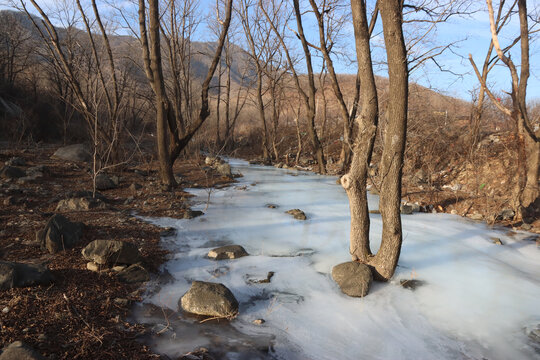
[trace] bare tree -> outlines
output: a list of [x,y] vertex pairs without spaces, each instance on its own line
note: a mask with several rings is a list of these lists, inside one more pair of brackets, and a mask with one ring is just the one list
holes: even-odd
[[186,128],[184,133],[180,135],[178,129],[178,122],[172,110],[171,101],[166,91],[161,56],[160,17],[158,0],[148,0],[148,26],[147,21],[146,0],[139,0],[139,20],[140,38],[146,75],[154,93],[157,113],[156,118],[157,139],[161,181],[165,186],[170,187],[176,185],[172,170],[173,163],[208,117],[210,113],[208,95],[210,84],[220,60],[231,19],[232,7],[232,0],[227,0],[225,16],[216,49],[201,89],[200,107],[197,119]]
[[[500,43],[498,34],[505,21],[501,21],[501,9],[505,4],[504,0],[499,1],[499,8],[497,18],[495,15],[492,0],[486,0],[490,23],[491,41],[499,59],[509,70],[511,77],[511,90],[510,94],[512,102],[511,107],[507,107],[499,101],[488,87],[484,77],[479,71],[470,54],[469,58],[483,89],[496,107],[504,114],[512,119],[516,124],[518,139],[518,169],[512,198],[512,205],[516,214],[516,220],[522,220],[523,210],[536,200],[538,196],[538,185],[540,146],[539,141],[540,131],[534,129],[528,115],[527,108],[526,96],[530,65],[529,42],[529,37],[533,30],[528,25],[527,0],[515,0],[506,11],[502,18],[504,19],[517,9],[519,15],[520,33],[507,47],[503,48]],[[521,61],[520,72],[508,52],[516,43],[520,43],[520,57]]]
[[300,94],[305,111],[307,120],[307,128],[313,150],[318,167],[319,173],[326,173],[326,163],[322,146],[315,126],[316,108],[316,89],[310,47],[305,35],[299,1],[295,0],[293,2],[294,13],[296,21],[296,27],[295,36],[300,40],[307,70],[307,92],[305,91],[298,74],[295,68],[295,64],[290,54],[289,48],[285,42],[283,34],[276,28],[275,24],[280,10],[284,5],[283,1],[279,2],[271,1],[269,5],[272,11],[271,17],[260,0],[259,3],[266,18],[280,42],[284,51],[291,70],[296,88]]

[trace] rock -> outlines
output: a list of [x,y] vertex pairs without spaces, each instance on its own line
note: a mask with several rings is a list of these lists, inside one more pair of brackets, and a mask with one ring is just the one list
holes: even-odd
[[238,312],[238,302],[229,289],[222,284],[208,282],[194,281],[190,289],[180,300],[180,305],[183,310],[187,312],[199,315],[224,318],[232,318],[236,316]]
[[409,215],[413,213],[413,206],[412,206],[408,204],[401,204],[400,206],[400,210],[401,214]]
[[474,213],[467,216],[472,220],[480,221],[483,220],[483,215],[478,213]]
[[266,207],[271,209],[275,209],[279,207],[278,205],[274,204],[266,204]]
[[125,306],[129,305],[130,300],[123,298],[115,298],[114,301],[114,303],[121,306]]
[[288,214],[293,215],[294,218],[298,220],[306,220],[306,216],[304,212],[302,210],[298,209],[292,209],[285,212]]
[[216,161],[216,158],[208,156],[205,159],[205,164],[209,166],[213,166]]
[[256,325],[261,325],[265,323],[265,320],[263,319],[257,319],[252,322],[252,323]]
[[89,162],[92,158],[90,153],[83,144],[75,144],[59,148],[51,157],[55,158],[68,161],[79,162]]
[[10,289],[16,287],[26,287],[40,285],[46,285],[52,282],[53,278],[52,274],[45,264],[30,264],[0,261],[0,290]]
[[490,239],[494,244],[499,245],[503,245],[503,244],[500,238],[494,237],[490,237]]
[[15,341],[3,349],[4,350],[0,356],[0,360],[44,360],[45,358],[43,357],[33,349],[31,347],[20,341]]
[[231,178],[233,177],[230,165],[227,163],[221,163],[223,164],[219,164],[216,166],[216,170],[218,174],[225,177]]
[[97,209],[106,209],[107,205],[97,198],[85,197],[79,198],[72,198],[60,200],[56,208],[56,211],[85,211]]
[[104,195],[97,191],[94,193],[93,191],[85,190],[79,190],[77,191],[72,191],[67,193],[66,198],[83,198],[98,199],[106,203],[107,199]]
[[338,285],[343,293],[349,296],[356,297],[363,297],[368,294],[373,278],[372,272],[367,265],[352,261],[334,266],[332,270],[332,277]]
[[4,163],[6,164],[4,165],[13,166],[25,166],[26,164],[26,162],[24,158],[18,157],[13,157]]
[[457,215],[458,213],[458,211],[456,209],[452,209],[451,212],[451,214]]
[[201,211],[197,210],[193,210],[187,209],[184,214],[183,218],[186,219],[192,219],[196,217],[204,215],[205,214]]
[[54,214],[47,222],[44,228],[36,232],[36,240],[42,249],[46,249],[49,253],[54,254],[66,249],[72,248],[78,244],[82,235],[83,224],[70,222],[67,218],[59,214]]
[[26,174],[30,176],[34,176],[41,177],[46,173],[49,173],[50,171],[48,167],[44,165],[39,165],[31,167],[30,167],[26,170]]
[[280,163],[275,164],[274,167],[279,168],[283,168],[284,164],[280,162]]
[[511,220],[514,218],[515,214],[515,212],[511,209],[503,209],[498,215],[496,219],[499,220],[505,221],[507,220]]
[[85,259],[103,265],[129,264],[129,265],[137,263],[140,259],[140,254],[136,246],[132,243],[116,240],[94,240],[82,250],[82,254]]
[[142,185],[141,185],[137,183],[132,183],[129,188],[132,192],[135,192],[141,189],[142,189]]
[[150,276],[148,272],[144,267],[139,264],[134,264],[118,272],[117,277],[119,280],[125,283],[138,283],[145,282],[150,280]]
[[539,324],[534,327],[534,325],[532,329],[527,329],[528,334],[527,332],[528,337],[538,345],[540,345],[540,324]]
[[99,272],[100,270],[100,265],[92,261],[87,263],[87,270],[89,270],[95,272]]
[[26,172],[21,169],[17,167],[7,165],[0,169],[0,177],[6,179],[16,179],[21,178],[26,176]]
[[521,226],[521,229],[527,231],[531,230],[532,229],[532,225],[525,223],[524,222]]
[[425,284],[425,281],[414,279],[401,279],[400,282],[400,284],[403,288],[413,290],[413,292],[417,288]]
[[110,176],[104,173],[98,173],[95,180],[96,189],[101,190],[106,190],[116,188],[117,186]]
[[275,273],[272,271],[271,271],[267,273],[267,277],[264,279],[255,279],[250,278],[249,279],[250,275],[246,275],[248,283],[255,284],[271,283],[271,280]]
[[236,259],[245,256],[249,255],[243,247],[239,245],[228,245],[216,248],[209,251],[208,256],[211,259],[217,260],[230,259]]

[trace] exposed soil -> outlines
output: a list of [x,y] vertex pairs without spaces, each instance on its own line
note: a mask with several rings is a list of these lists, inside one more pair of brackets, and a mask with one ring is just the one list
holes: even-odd
[[[137,285],[121,283],[112,270],[97,272],[86,270],[87,262],[81,255],[81,249],[95,239],[112,239],[133,242],[138,246],[144,258],[143,265],[157,277],[160,264],[167,260],[167,251],[160,247],[160,228],[141,221],[133,215],[183,217],[190,207],[189,194],[178,188],[172,191],[162,191],[157,177],[156,164],[152,163],[143,168],[127,166],[109,173],[120,177],[118,188],[99,192],[106,197],[107,209],[63,213],[70,221],[79,221],[85,224],[80,246],[52,255],[35,245],[36,231],[42,228],[54,212],[59,200],[66,198],[73,191],[92,190],[92,180],[89,174],[89,164],[71,163],[50,158],[57,146],[42,146],[23,150],[4,149],[0,151],[1,164],[15,156],[24,158],[27,164],[21,169],[43,164],[48,168],[43,178],[21,184],[14,180],[0,179],[0,260],[33,263],[47,263],[56,278],[51,285],[0,291],[0,342],[3,347],[14,341],[23,341],[51,359],[156,359],[160,357],[139,341],[148,331],[141,325],[127,323],[132,302],[140,300],[141,288]],[[181,187],[199,187],[225,186],[232,181],[218,175],[211,169],[195,161],[180,161],[175,168],[175,174],[181,174]],[[141,184],[141,189],[131,190],[130,184]]]

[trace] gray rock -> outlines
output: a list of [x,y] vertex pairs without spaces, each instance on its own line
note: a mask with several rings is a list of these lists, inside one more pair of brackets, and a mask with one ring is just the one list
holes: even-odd
[[278,205],[269,203],[270,204],[266,204],[266,207],[271,209],[275,209],[279,207]]
[[539,324],[534,327],[533,325],[533,328],[529,330],[528,328],[528,337],[538,345],[540,345],[540,324]]
[[373,276],[371,270],[367,265],[352,261],[334,266],[332,270],[332,277],[338,285],[343,293],[352,297],[363,297],[367,295],[370,289],[371,284],[373,280]]
[[10,289],[16,287],[27,287],[41,285],[47,285],[53,281],[53,277],[46,265],[40,264],[29,264],[1,261],[0,262],[0,290]]
[[183,218],[186,219],[192,219],[196,217],[204,215],[205,214],[201,211],[197,210],[193,210],[187,209],[184,214]]
[[3,349],[2,353],[0,356],[0,360],[44,360],[45,358],[40,355],[40,354],[30,347],[24,343],[20,341],[15,341]]
[[60,200],[56,208],[56,211],[85,211],[97,209],[106,209],[107,205],[98,198],[82,197],[80,198],[72,198]]
[[132,183],[129,188],[132,192],[136,192],[138,190],[142,189],[142,185],[141,185],[137,183]]
[[225,177],[231,178],[233,177],[230,165],[227,163],[221,163],[223,164],[219,164],[216,166],[216,170],[218,174]]
[[98,173],[95,180],[96,188],[96,189],[101,190],[106,190],[116,188],[117,186],[111,177],[104,173]]
[[47,222],[44,228],[36,232],[36,240],[42,249],[46,249],[49,253],[53,254],[66,249],[72,248],[78,244],[82,235],[83,224],[71,222],[61,214],[54,214]]
[[180,300],[180,305],[183,310],[187,312],[199,315],[224,318],[232,318],[236,316],[238,312],[238,302],[229,289],[222,284],[208,282],[194,281],[190,289]]
[[401,204],[400,206],[400,210],[401,214],[404,214],[409,215],[413,213],[413,206],[409,204]]
[[140,259],[140,254],[136,246],[132,243],[116,240],[94,240],[82,250],[82,254],[85,259],[103,265],[130,264],[136,264]]
[[18,157],[13,157],[4,163],[6,164],[4,165],[13,166],[25,166],[26,164],[26,162],[24,158]]
[[215,260],[232,259],[236,259],[245,256],[249,255],[243,247],[239,245],[227,245],[220,247],[216,248],[209,251],[208,257]]
[[265,320],[263,319],[257,319],[252,322],[252,323],[256,325],[261,325],[265,323]]
[[298,209],[292,209],[285,212],[288,214],[293,215],[294,218],[298,220],[306,220],[306,216],[304,212],[302,210]]
[[497,219],[498,220],[503,220],[501,221],[511,220],[514,218],[515,214],[515,212],[511,209],[504,209],[498,214]]
[[8,165],[3,167],[0,171],[0,177],[6,179],[16,179],[21,178],[26,176],[26,172],[21,169],[13,166],[8,166]]
[[148,272],[144,267],[139,264],[134,264],[118,272],[117,277],[119,280],[125,283],[138,283],[145,282],[150,280],[150,276]]
[[89,162],[92,158],[90,153],[83,144],[75,144],[59,148],[51,157],[55,158],[68,161],[81,162]]

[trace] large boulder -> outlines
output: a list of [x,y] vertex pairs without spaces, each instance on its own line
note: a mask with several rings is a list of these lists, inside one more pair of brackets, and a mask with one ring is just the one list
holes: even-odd
[[59,148],[51,157],[55,158],[68,161],[79,162],[87,162],[91,160],[91,154],[83,144],[75,144]]
[[352,297],[365,297],[369,292],[370,287],[373,280],[373,276],[371,270],[367,265],[352,261],[334,266],[332,270],[332,277],[338,285],[343,293]]
[[137,247],[132,243],[116,240],[94,240],[82,250],[82,254],[85,259],[101,265],[134,264],[140,261],[140,254]]
[[53,278],[52,274],[45,264],[29,264],[1,261],[0,261],[0,290],[8,289],[16,287],[26,287],[40,285],[46,285],[52,282]]
[[230,259],[236,259],[245,256],[249,255],[243,247],[239,245],[228,245],[216,248],[209,251],[208,256],[211,259],[217,260]]
[[50,253],[53,254],[66,249],[72,248],[78,244],[82,235],[83,224],[78,222],[76,223],[70,222],[65,216],[58,214],[54,214],[47,222],[44,228],[36,232],[36,239],[39,245]]
[[25,171],[17,167],[7,165],[0,169],[0,177],[6,179],[15,179],[25,177],[26,175]]
[[20,341],[15,341],[3,349],[3,350],[0,356],[0,360],[45,360],[40,354],[30,347],[24,343]]
[[180,305],[183,310],[187,312],[199,315],[223,318],[231,318],[236,316],[238,312],[238,302],[229,289],[222,284],[208,282],[194,281],[190,289],[180,300]]
[[56,211],[85,211],[97,209],[103,209],[107,208],[107,205],[97,198],[85,197],[79,198],[72,198],[60,200],[56,208]]

